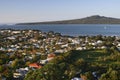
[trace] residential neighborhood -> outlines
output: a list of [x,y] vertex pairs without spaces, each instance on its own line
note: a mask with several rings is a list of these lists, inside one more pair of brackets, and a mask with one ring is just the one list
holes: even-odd
[[[75,36],[62,35],[59,33],[55,33],[52,31],[47,32],[43,32],[38,30],[21,30],[3,29],[5,30],[0,30],[0,73],[1,73],[0,75],[2,79],[3,80],[7,80],[7,76],[9,78],[23,80],[27,73],[31,70],[41,69],[43,67],[47,64],[53,59],[61,54],[68,52],[72,50],[77,50],[81,51],[93,49],[98,49],[102,50],[107,49],[113,46],[120,50],[120,37],[116,36],[103,36],[99,35],[95,36],[79,36],[75,37]],[[73,80],[83,80],[79,78],[75,79],[77,78],[70,79]],[[109,40],[113,41],[111,42],[105,42]],[[95,72],[93,72],[94,77],[95,76]],[[10,72],[12,73],[9,73]]]

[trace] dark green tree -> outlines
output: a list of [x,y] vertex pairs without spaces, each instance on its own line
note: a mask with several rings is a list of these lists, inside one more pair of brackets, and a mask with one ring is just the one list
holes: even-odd
[[27,75],[24,80],[64,80],[64,76],[65,78],[63,70],[56,64],[55,64],[50,63],[46,65],[42,68],[38,70],[33,71],[33,72],[30,71]]

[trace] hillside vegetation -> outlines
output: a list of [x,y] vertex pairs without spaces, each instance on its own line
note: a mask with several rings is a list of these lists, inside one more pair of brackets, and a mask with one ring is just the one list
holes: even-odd
[[120,74],[120,58],[119,60],[120,55],[118,51],[117,50],[109,49],[110,50],[105,49],[103,50],[93,50],[77,51],[72,51],[62,54],[58,56],[42,68],[38,70],[32,71],[29,72],[25,78],[25,80],[34,80],[32,79],[39,80],[70,80],[77,75],[82,78],[86,78],[83,80],[95,80],[92,74],[92,72],[96,72],[96,73],[99,78],[99,80],[120,80],[120,78],[118,74]]

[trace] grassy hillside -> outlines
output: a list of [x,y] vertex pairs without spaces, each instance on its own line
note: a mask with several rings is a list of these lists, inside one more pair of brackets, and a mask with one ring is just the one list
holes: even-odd
[[[25,80],[30,80],[34,79],[39,80],[72,80],[70,79],[77,75],[80,77],[80,75],[85,77],[88,78],[84,80],[94,80],[93,77],[92,72],[96,72],[98,77],[100,77],[99,80],[119,80],[120,78],[118,74],[120,73],[120,58],[119,60],[120,55],[119,52],[105,49],[103,50],[93,50],[77,51],[72,51],[62,54],[58,56],[50,62],[47,64],[42,68],[41,69],[29,72],[25,78]],[[45,74],[46,73],[48,74]],[[54,76],[56,77],[53,77]]]

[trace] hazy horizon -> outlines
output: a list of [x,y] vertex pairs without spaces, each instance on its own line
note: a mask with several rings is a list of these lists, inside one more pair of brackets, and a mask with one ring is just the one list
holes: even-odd
[[51,21],[66,20],[73,19],[77,19],[82,18],[93,15],[98,15],[103,16],[116,18],[120,18],[120,12],[118,8],[120,7],[120,4],[119,6],[120,1],[116,0],[43,0],[28,0],[30,1],[24,0],[14,0],[10,1],[6,0],[0,0],[0,24],[8,24],[15,23],[32,22],[36,22]]

